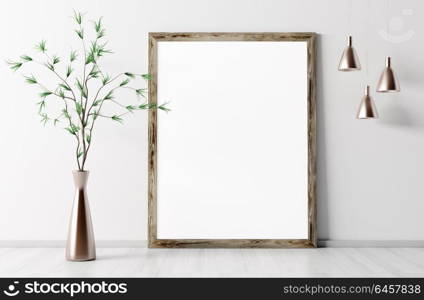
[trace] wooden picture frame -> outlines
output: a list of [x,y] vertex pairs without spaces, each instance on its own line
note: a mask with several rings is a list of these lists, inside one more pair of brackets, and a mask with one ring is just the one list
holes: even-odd
[[317,246],[316,207],[316,112],[315,89],[315,71],[316,33],[306,33],[149,33],[149,73],[151,77],[149,84],[149,103],[154,104],[158,102],[157,96],[158,78],[158,43],[164,41],[268,41],[301,41],[307,43],[307,154],[307,223],[307,238],[303,239],[158,239],[157,232],[157,182],[158,178],[157,167],[157,144],[157,118],[158,110],[149,110],[148,132],[148,248],[311,248]]

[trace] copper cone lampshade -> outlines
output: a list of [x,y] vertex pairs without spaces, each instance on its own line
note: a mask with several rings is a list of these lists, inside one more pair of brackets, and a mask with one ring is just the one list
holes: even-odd
[[377,88],[377,92],[399,92],[400,90],[400,86],[398,81],[391,66],[391,58],[387,56],[386,61],[386,66],[383,71],[378,82]]
[[341,71],[354,71],[359,70],[362,68],[361,67],[358,56],[355,50],[352,45],[352,38],[350,35],[348,38],[348,44],[346,48],[344,50],[341,58],[339,64],[338,70]]
[[378,113],[375,105],[373,100],[370,95],[370,90],[369,86],[366,86],[364,98],[363,96],[357,115],[357,119],[377,119],[378,117]]

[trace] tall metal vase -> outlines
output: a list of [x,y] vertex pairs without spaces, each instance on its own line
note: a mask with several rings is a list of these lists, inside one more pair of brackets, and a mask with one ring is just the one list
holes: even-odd
[[90,211],[87,196],[87,183],[89,172],[87,171],[73,171],[73,176],[75,187],[75,195],[69,227],[66,249],[66,259],[70,261],[83,261],[94,260],[96,257],[95,243]]

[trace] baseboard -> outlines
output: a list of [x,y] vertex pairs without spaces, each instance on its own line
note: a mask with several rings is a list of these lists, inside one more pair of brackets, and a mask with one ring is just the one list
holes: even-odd
[[[378,247],[393,248],[424,248],[424,240],[318,240],[318,247],[341,248],[374,248]],[[61,248],[65,247],[66,242],[63,240],[4,240],[0,242],[0,248]],[[97,240],[95,245],[99,248],[147,248],[147,240]]]
[[[67,242],[63,240],[16,240],[10,241],[4,240],[0,242],[0,248],[64,248]],[[147,240],[96,240],[96,247],[101,248],[143,248],[147,247]]]
[[318,240],[318,247],[341,248],[424,248],[424,240]]

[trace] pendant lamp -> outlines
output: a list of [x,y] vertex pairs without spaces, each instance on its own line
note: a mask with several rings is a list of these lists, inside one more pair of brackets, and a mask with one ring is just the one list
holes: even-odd
[[367,84],[365,91],[365,95],[363,97],[358,110],[357,115],[357,119],[378,119],[378,113],[374,102],[370,95],[370,88]]
[[398,81],[391,66],[391,57],[387,57],[386,60],[386,66],[383,71],[378,82],[377,87],[377,92],[399,92],[400,90],[400,86]]
[[352,45],[352,36],[348,36],[348,44],[346,48],[344,50],[341,57],[339,64],[338,70],[341,71],[354,71],[359,70],[362,68],[361,67],[358,56],[355,50]]

